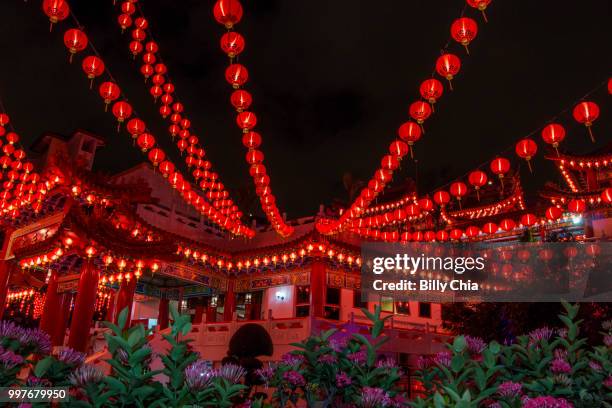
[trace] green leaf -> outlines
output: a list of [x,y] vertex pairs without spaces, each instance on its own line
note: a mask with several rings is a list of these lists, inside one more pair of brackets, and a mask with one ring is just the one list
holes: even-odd
[[463,369],[465,363],[465,359],[461,354],[457,354],[452,358],[451,363],[451,368],[453,371],[457,373]]
[[118,327],[122,330],[125,329],[125,328],[127,321],[129,309],[128,307],[125,307],[120,313],[118,316],[117,323]]
[[127,393],[127,389],[125,385],[122,382],[111,376],[105,376],[104,380],[115,392],[123,394]]
[[467,344],[464,336],[456,336],[454,340],[452,347],[453,349],[456,353],[460,353],[466,348]]
[[52,356],[48,356],[43,359],[39,361],[36,365],[34,369],[34,373],[36,377],[43,377],[44,375],[54,362],[54,358]]

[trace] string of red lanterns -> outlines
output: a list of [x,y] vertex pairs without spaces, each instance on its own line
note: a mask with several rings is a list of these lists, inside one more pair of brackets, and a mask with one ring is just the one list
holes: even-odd
[[[129,49],[134,58],[142,54],[142,63],[140,71],[146,81],[151,77],[150,93],[156,103],[161,102],[159,113],[162,118],[168,120],[169,124],[168,131],[173,141],[178,135],[177,148],[182,154],[186,152],[185,163],[189,169],[193,169],[191,175],[200,188],[205,192],[205,196],[222,214],[227,215],[234,219],[240,219],[243,215],[233,201],[217,173],[212,170],[212,163],[204,158],[206,153],[199,138],[193,131],[191,121],[185,114],[186,108],[176,95],[175,87],[169,76],[168,67],[164,62],[159,51],[159,46],[152,36],[150,25],[138,3],[128,0],[119,4],[121,13],[117,21],[123,31],[133,26]],[[165,153],[158,149],[149,154],[154,164],[162,162],[165,157]],[[138,123],[133,125],[138,129],[132,133],[134,137],[139,137]],[[146,143],[145,139],[141,141],[140,146]],[[100,92],[106,94],[100,86]],[[118,97],[118,92],[113,95]],[[148,37],[149,41],[145,43]]]
[[261,150],[262,136],[255,129],[257,122],[257,115],[249,109],[253,101],[252,95],[243,88],[249,77],[248,71],[245,66],[234,61],[243,50],[245,45],[244,37],[234,30],[234,26],[241,20],[243,12],[241,3],[237,0],[217,0],[213,9],[214,18],[228,30],[222,36],[220,42],[221,49],[229,57],[229,65],[225,72],[225,78],[234,90],[229,100],[237,112],[236,123],[243,133],[242,142],[247,149],[246,160],[250,167],[250,172],[263,210],[267,218],[277,233],[284,237],[291,236],[294,230],[290,225],[286,224],[276,204],[276,198],[273,194],[270,184],[270,177],[264,164],[264,155]]
[[[128,132],[134,137],[143,154],[152,151],[147,155],[148,159],[158,166],[162,174],[170,185],[179,191],[185,202],[190,205],[200,213],[208,217],[212,222],[236,235],[251,237],[256,233],[244,225],[240,220],[224,214],[212,205],[203,197],[191,188],[191,184],[186,181],[183,175],[170,160],[165,157],[165,153],[159,148],[155,149],[156,139],[151,133],[147,132],[147,127],[145,122],[134,115],[133,109],[123,94],[117,82],[107,69],[102,59],[96,51],[90,40],[87,45],[93,50],[93,55],[86,56],[82,62],[83,70],[90,81],[90,87],[96,78],[106,74],[113,85],[106,84],[100,92],[106,104],[113,103],[111,110],[117,121],[118,127],[128,119]],[[80,28],[82,35],[86,37],[84,30]],[[72,14],[74,20],[78,23],[78,19]]]

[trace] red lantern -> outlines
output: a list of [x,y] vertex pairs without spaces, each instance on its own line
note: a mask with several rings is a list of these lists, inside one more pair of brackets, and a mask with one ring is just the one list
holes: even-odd
[[454,21],[451,26],[451,34],[454,40],[461,44],[465,47],[467,53],[469,54],[468,46],[472,40],[476,37],[478,30],[477,24],[472,18],[463,17]]
[[155,145],[155,139],[151,134],[147,133],[142,133],[142,134],[138,136],[137,141],[138,146],[140,147],[143,152],[147,152],[149,149]]
[[45,14],[49,17],[50,23],[50,32],[54,24],[67,18],[70,13],[70,9],[67,1],[63,0],[44,0],[42,7]]
[[409,109],[409,113],[412,118],[420,125],[422,125],[426,119],[430,116],[432,112],[431,108],[429,104],[422,101],[416,101],[410,105]]
[[255,149],[259,147],[261,145],[262,139],[259,133],[251,131],[251,132],[244,133],[242,140],[244,146],[250,149]]
[[119,16],[117,20],[122,30],[122,33],[133,24],[132,19],[130,15],[125,13],[120,15]]
[[389,149],[390,154],[400,159],[402,158],[408,153],[409,149],[408,145],[402,141],[398,140],[395,140],[390,144]]
[[592,124],[599,116],[600,111],[599,107],[596,103],[588,101],[584,101],[576,105],[573,111],[573,115],[576,121],[586,126],[589,132],[592,141],[594,144],[595,140],[591,128]]
[[392,171],[396,170],[399,166],[399,161],[397,157],[392,155],[385,155],[381,161],[381,166],[383,169],[387,169]]
[[0,126],[6,126],[10,121],[10,119],[8,115],[4,113],[0,113]]
[[436,70],[439,75],[447,79],[449,83],[449,89],[453,90],[452,84],[452,80],[459,71],[461,66],[461,62],[459,58],[453,54],[447,54],[449,53],[441,55],[436,62]]
[[449,233],[444,230],[438,230],[436,234],[436,240],[440,242],[444,242],[448,240],[449,238]]
[[262,152],[258,150],[251,150],[247,153],[246,157],[246,161],[251,165],[255,164],[259,164],[263,162],[264,158],[264,156]]
[[498,230],[499,229],[497,225],[495,223],[491,222],[489,222],[484,225],[482,229],[486,234],[490,235],[495,234]]
[[601,194],[601,198],[604,203],[608,204],[612,203],[612,187],[608,188],[606,188]]
[[162,149],[158,148],[153,148],[155,149],[150,150],[148,155],[148,159],[151,161],[154,166],[156,166],[165,159],[166,156],[164,151]]
[[511,219],[505,219],[501,221],[500,225],[501,229],[507,232],[508,232],[514,229],[516,225],[514,221]]
[[245,111],[239,113],[236,118],[236,123],[243,131],[245,133],[249,132],[253,128],[254,128],[257,123],[257,119],[256,115],[252,112]]
[[433,231],[426,231],[424,235],[424,240],[428,242],[430,242],[435,241],[436,237],[436,233]]
[[459,202],[460,208],[461,206],[461,199],[467,194],[468,190],[466,184],[462,182],[455,182],[451,184],[450,188],[450,192]]
[[419,242],[424,240],[424,236],[423,232],[419,231],[417,231],[412,234],[412,240],[415,242]]
[[247,109],[248,109],[252,102],[252,97],[250,93],[244,90],[239,89],[234,91],[231,96],[230,100],[232,104],[239,113]]
[[109,104],[117,99],[120,95],[120,89],[118,85],[112,82],[103,82],[99,88],[99,95],[103,98],[105,105],[105,111],[107,111]]
[[431,199],[427,198],[423,198],[418,200],[418,205],[422,211],[429,211],[433,210],[434,206],[433,202]]
[[411,240],[411,236],[410,232],[406,231],[404,232],[402,232],[400,240],[405,243],[405,242],[409,242]]
[[70,56],[69,61],[72,62],[74,54],[78,52],[82,51],[87,47],[88,43],[88,39],[85,33],[80,30],[76,29],[70,29],[65,32],[64,37],[64,43],[70,52]]
[[558,147],[559,143],[563,141],[565,137],[566,133],[564,128],[560,124],[552,123],[543,128],[541,135],[543,140],[548,144],[551,144],[556,151],[559,156]]
[[159,167],[160,170],[163,176],[167,178],[170,173],[174,172],[175,167],[173,163],[167,160],[165,161],[160,162]]
[[421,96],[431,104],[433,111],[434,105],[439,98],[443,92],[443,86],[441,82],[434,78],[430,78],[422,82],[420,88],[420,92]]
[[410,204],[405,207],[408,216],[412,217],[416,217],[420,215],[420,212],[421,210],[419,206],[414,204]]
[[470,237],[468,238],[473,238],[478,236],[479,235],[481,231],[480,230],[477,226],[469,226],[465,231],[466,236]]
[[550,220],[555,220],[559,219],[562,215],[562,210],[555,206],[550,206],[546,211],[546,218]]
[[510,170],[510,163],[507,159],[502,157],[498,157],[493,160],[490,165],[491,171],[499,177],[503,192],[503,178],[506,173]]
[[229,31],[222,36],[220,41],[220,45],[222,49],[228,56],[228,57],[233,58],[240,54],[244,49],[245,45],[245,41],[242,35],[238,33],[233,31]]
[[440,206],[442,207],[446,205],[450,200],[450,196],[449,193],[443,190],[438,190],[440,191],[435,192],[433,196],[434,201]]
[[146,126],[145,122],[137,118],[134,118],[129,120],[126,126],[127,130],[132,136],[132,138],[136,139],[138,135],[142,133],[146,130]]
[[99,58],[95,56],[88,56],[83,60],[82,67],[87,76],[90,81],[90,89],[93,84],[93,79],[99,76],[104,72],[105,68],[104,62]]
[[532,172],[532,169],[530,161],[533,156],[537,153],[537,145],[532,139],[526,138],[519,141],[516,145],[515,150],[518,156],[526,160],[527,161],[530,172]]
[[463,231],[460,229],[452,229],[450,233],[450,238],[454,240],[459,240],[461,239],[463,235]]
[[132,113],[132,108],[130,104],[124,101],[118,101],[120,102],[115,102],[112,108],[112,113],[116,118],[118,123],[117,130],[119,131],[121,122],[122,124],[126,119],[130,117]]
[[414,143],[420,139],[422,132],[420,127],[415,122],[409,121],[404,123],[399,127],[398,132],[400,139],[404,140],[408,145],[410,150],[411,158],[413,157],[413,151],[412,147]]
[[236,89],[243,85],[247,82],[248,78],[248,70],[243,65],[239,64],[232,64],[225,70],[225,75],[227,82],[231,84]]
[[524,214],[521,218],[521,224],[522,224],[527,227],[530,227],[534,225],[537,221],[537,219],[535,215],[531,214],[527,213],[529,214]]
[[570,200],[567,207],[569,212],[576,213],[583,213],[586,209],[586,204],[585,200],[581,199],[574,199]]
[[228,29],[230,29],[241,20],[243,12],[241,4],[238,0],[218,0],[215,4],[213,9],[213,13],[215,18],[219,23],[223,25]]
[[485,22],[488,22],[485,10],[492,0],[467,0],[467,4],[471,7],[475,8],[482,12],[483,18]]
[[480,201],[479,194],[479,189],[487,183],[488,178],[485,172],[479,170],[475,170],[469,174],[468,179],[469,183],[475,188],[477,195],[478,200]]

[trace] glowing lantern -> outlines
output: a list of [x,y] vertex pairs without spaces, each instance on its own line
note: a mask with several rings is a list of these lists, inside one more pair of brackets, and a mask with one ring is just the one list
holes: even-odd
[[516,145],[515,150],[518,156],[526,160],[527,161],[530,172],[532,172],[531,162],[530,161],[533,156],[537,153],[537,145],[532,139],[526,138],[519,141]]
[[469,226],[465,231],[466,236],[470,237],[468,238],[473,238],[477,237],[480,233],[481,232],[479,228],[476,226]]
[[492,0],[467,0],[467,4],[471,7],[478,9],[482,13],[484,21],[488,22],[485,10]]
[[537,219],[535,215],[531,214],[527,213],[529,214],[524,214],[521,218],[521,224],[522,224],[527,227],[530,227],[534,225],[537,221]]
[[448,240],[449,238],[449,233],[444,230],[438,230],[436,234],[436,240],[440,242],[443,242]]
[[452,80],[459,71],[461,67],[461,62],[459,58],[453,54],[446,53],[442,55],[437,59],[436,64],[436,70],[439,75],[447,79],[449,83],[449,88],[453,91]]
[[410,204],[405,207],[408,216],[412,217],[416,217],[420,215],[421,210],[419,206],[415,204]]
[[215,4],[213,9],[213,13],[215,18],[219,23],[223,25],[228,29],[230,29],[241,20],[243,12],[241,4],[238,0],[218,0]]
[[248,78],[248,70],[243,65],[239,64],[232,64],[228,66],[225,72],[225,77],[228,83],[229,83],[236,89],[243,85],[247,82]]
[[427,198],[423,198],[418,200],[418,205],[422,211],[429,211],[433,210],[434,206],[433,202],[431,199]]
[[398,140],[395,140],[390,144],[389,149],[390,154],[400,159],[402,158],[408,153],[409,149],[408,145],[402,141]]
[[131,134],[132,138],[135,139],[146,130],[146,126],[145,122],[140,119],[136,118],[131,118],[127,123],[126,127],[127,131]]
[[89,258],[93,257],[96,253],[97,251],[94,246],[93,246],[89,245],[91,246],[86,247],[85,252],[88,258]]
[[409,108],[409,113],[412,118],[422,127],[422,125],[427,118],[431,115],[432,111],[431,107],[428,103],[421,101],[416,101],[411,104]]
[[138,146],[140,147],[143,153],[146,152],[155,145],[155,139],[151,134],[147,133],[142,133],[142,134],[138,136],[137,141]]
[[566,135],[565,129],[560,124],[552,123],[543,128],[541,135],[543,140],[548,144],[552,145],[559,156],[558,147],[559,143],[563,141]]
[[231,103],[239,113],[249,108],[252,102],[252,97],[250,93],[244,90],[234,90],[230,98]]
[[547,209],[545,214],[547,219],[554,221],[555,220],[559,219],[562,215],[562,210],[555,206],[552,206]]
[[589,134],[593,143],[595,142],[594,136],[592,132],[591,127],[593,123],[599,116],[600,111],[599,107],[596,103],[588,101],[584,101],[576,105],[573,111],[573,115],[575,120],[580,123],[586,126],[589,132]]
[[105,68],[104,62],[99,58],[95,56],[88,56],[83,60],[82,65],[83,70],[87,76],[88,79],[90,79],[90,89],[93,85],[93,80],[104,72]]
[[493,160],[490,164],[491,171],[499,177],[503,191],[503,178],[510,169],[510,162],[506,159],[502,157],[498,157]]
[[50,32],[54,24],[67,18],[70,13],[70,9],[68,3],[64,0],[44,0],[42,7],[45,14],[49,17],[50,23]]
[[495,223],[491,222],[484,224],[482,231],[489,235],[495,234],[499,228],[498,227]]
[[166,156],[164,151],[162,149],[156,148],[149,151],[148,157],[154,166],[156,166],[165,159]]
[[415,122],[409,121],[404,123],[399,127],[398,132],[399,138],[405,141],[409,146],[411,157],[413,157],[413,151],[412,147],[414,143],[420,139],[422,132],[420,127]]
[[449,190],[452,196],[453,195],[459,202],[460,207],[461,209],[461,199],[467,194],[468,190],[466,184],[462,182],[453,182],[450,186]]
[[438,190],[440,191],[435,192],[433,196],[434,201],[439,205],[442,207],[444,206],[450,201],[450,197],[449,193],[443,190]]
[[479,194],[479,189],[487,183],[488,178],[485,172],[479,170],[475,170],[469,174],[468,179],[469,183],[473,186],[476,191],[478,200],[480,201]]
[[264,155],[261,151],[257,150],[251,150],[247,153],[246,157],[246,161],[250,164],[258,164],[264,161]]
[[227,57],[233,58],[240,54],[244,49],[245,45],[245,41],[242,35],[238,33],[233,31],[229,31],[222,35],[220,42],[221,49],[229,56]]
[[130,104],[124,101],[118,101],[120,102],[115,102],[112,108],[112,113],[116,118],[118,123],[117,130],[119,131],[121,123],[123,123],[126,119],[130,117],[132,113],[132,108]]
[[612,187],[608,188],[606,188],[601,194],[601,198],[603,202],[608,204],[612,203]]
[[70,53],[69,61],[72,62],[74,54],[78,52],[82,51],[87,47],[88,43],[88,39],[85,33],[80,30],[76,29],[70,29],[65,32],[64,37],[64,44],[68,49]]
[[454,21],[451,26],[451,34],[454,40],[461,44],[465,47],[467,53],[469,54],[468,46],[472,40],[476,37],[478,30],[477,24],[472,18],[463,17]]
[[583,213],[586,209],[586,204],[585,200],[581,199],[573,199],[569,201],[567,208],[569,212],[576,213]]
[[256,115],[252,112],[247,111],[243,111],[238,114],[236,118],[236,122],[238,126],[242,129],[244,133],[248,133],[251,129],[255,127],[257,123],[257,119]]
[[450,238],[453,240],[459,240],[461,239],[463,235],[463,231],[460,229],[452,229],[450,233]]
[[514,221],[511,219],[505,219],[501,221],[500,226],[502,230],[508,232],[514,229],[516,225]]
[[392,155],[385,155],[381,161],[381,166],[383,169],[387,169],[392,171],[397,169],[399,166],[399,161],[397,157]]
[[443,86],[441,82],[434,78],[430,78],[422,82],[420,86],[420,92],[421,96],[431,104],[432,110],[434,109],[434,105],[439,98],[443,92]]
[[105,111],[107,111],[109,104],[117,99],[120,95],[120,89],[118,85],[112,82],[103,82],[99,88],[99,95],[103,98],[105,105]]

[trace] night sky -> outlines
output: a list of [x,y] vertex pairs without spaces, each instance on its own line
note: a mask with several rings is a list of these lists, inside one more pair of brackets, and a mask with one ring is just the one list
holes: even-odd
[[[265,160],[280,209],[292,217],[315,214],[319,204],[348,198],[342,180],[346,172],[368,180],[396,134],[397,127],[408,118],[408,105],[418,98],[418,85],[430,75],[441,48],[448,41],[450,24],[464,9],[464,0],[313,1],[244,0],[244,20],[235,28],[246,37],[246,50],[238,60],[249,68],[250,78],[247,88],[253,95]],[[462,58],[463,68],[454,82],[455,92],[445,91],[426,127],[424,138],[416,145],[420,192],[425,193],[466,173],[537,128],[608,78],[612,72],[611,31],[612,2],[608,0],[571,1],[567,0],[510,1],[494,0],[488,10],[489,24],[470,8],[467,15],[476,19],[480,29],[468,55],[454,42],[449,50]],[[92,92],[80,67],[81,53],[70,66],[62,32],[73,26],[69,20],[56,26],[51,34],[38,0],[3,0],[0,5],[2,62],[0,66],[0,94],[18,132],[27,146],[45,130],[67,134],[80,127],[107,137],[108,145],[99,153],[95,169],[112,174],[144,161],[144,156],[133,147],[126,133],[117,134],[113,115],[105,113],[96,86]],[[223,79],[227,60],[217,44],[224,30],[212,17],[213,0],[140,0],[179,97],[216,170],[230,190],[254,191],[230,100],[231,87]],[[138,71],[141,63],[133,61],[127,47],[129,33],[122,35],[116,21],[117,9],[110,0],[70,2],[77,16],[137,112],[145,120],[166,152],[177,152]],[[576,153],[586,153],[610,143],[610,98],[604,85],[593,97],[603,112],[593,129],[599,142],[592,146],[585,129],[572,120],[570,111],[559,118],[568,131],[568,142],[563,145]],[[523,165],[524,181],[533,197],[545,179],[559,180],[551,165],[539,155],[533,177]],[[415,164],[405,160],[395,181],[415,176]],[[241,210],[259,211],[256,205]],[[535,137],[542,149],[539,133]]]

